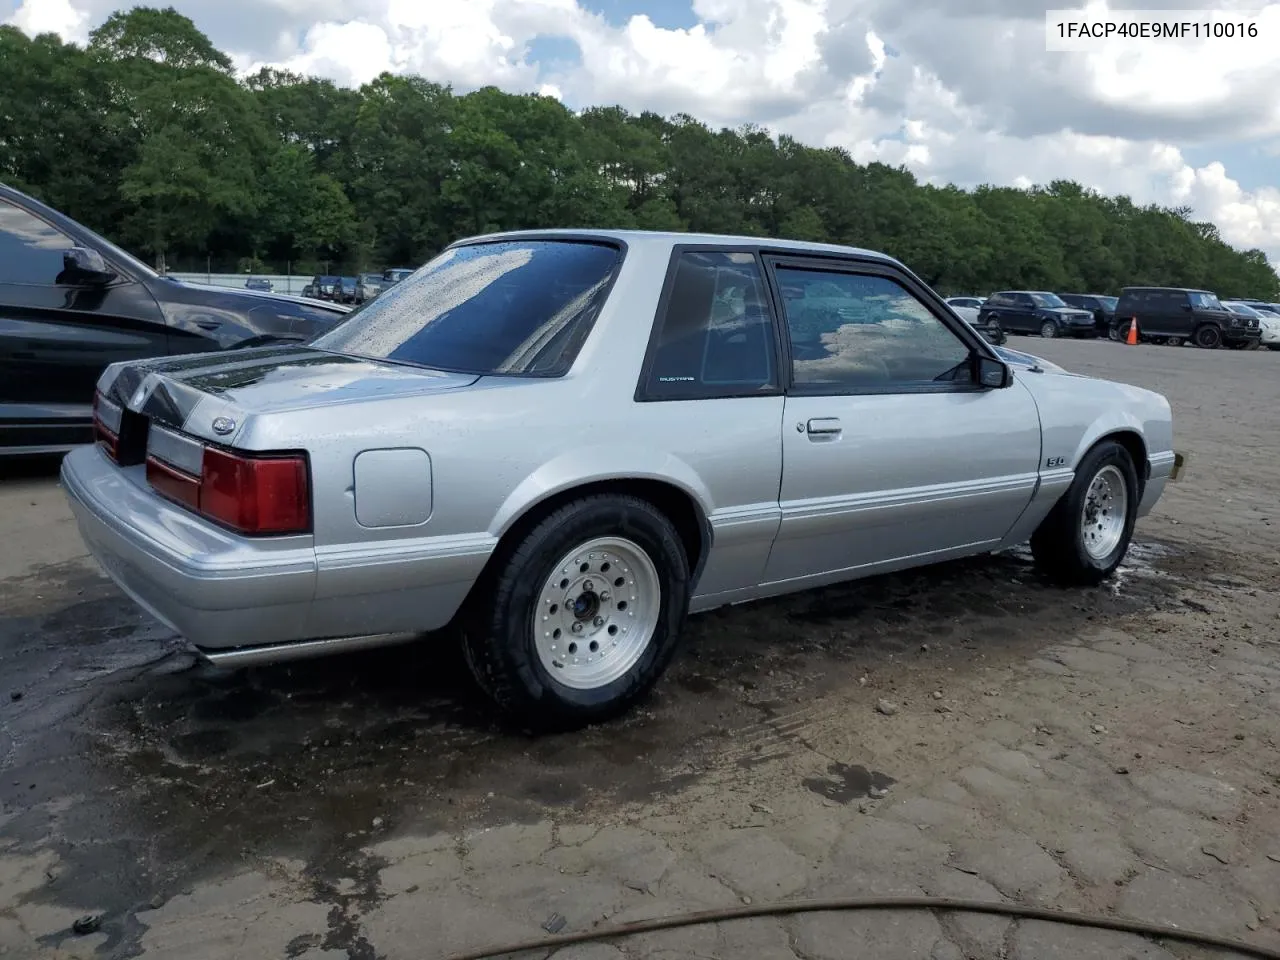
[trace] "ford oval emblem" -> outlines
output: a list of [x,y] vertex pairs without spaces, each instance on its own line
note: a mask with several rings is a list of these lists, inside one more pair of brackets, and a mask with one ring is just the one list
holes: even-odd
[[231,433],[235,430],[236,424],[235,420],[227,417],[219,416],[212,421],[212,428],[215,433],[221,436],[227,435]]

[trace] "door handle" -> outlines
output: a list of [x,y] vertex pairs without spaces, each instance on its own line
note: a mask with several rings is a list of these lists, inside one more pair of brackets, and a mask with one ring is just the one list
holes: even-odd
[[839,434],[842,429],[841,421],[837,418],[815,418],[808,420],[806,428],[809,435],[830,435]]
[[221,322],[215,321],[209,321],[197,321],[196,324],[200,329],[211,331],[217,329],[221,326]]

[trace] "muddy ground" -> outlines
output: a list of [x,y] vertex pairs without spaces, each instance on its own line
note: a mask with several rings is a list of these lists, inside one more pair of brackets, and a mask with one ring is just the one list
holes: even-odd
[[[647,707],[622,721],[583,733],[532,740],[496,725],[449,648],[422,646],[230,674],[195,662],[178,641],[131,606],[87,563],[49,464],[0,467],[0,750],[0,955],[6,957],[432,959],[463,949],[537,935],[556,914],[566,932],[678,911],[790,897],[918,893],[998,899],[1135,916],[1280,946],[1280,506],[1280,354],[1015,339],[1067,368],[1162,390],[1174,405],[1178,446],[1189,453],[1188,475],[1140,525],[1130,561],[1109,586],[1068,592],[1043,583],[1022,550],[695,617],[680,659]],[[999,918],[885,913],[745,921],[561,950],[558,958],[832,958],[1150,958],[1213,956],[1177,944]],[[76,919],[100,917],[91,933],[73,932]]]

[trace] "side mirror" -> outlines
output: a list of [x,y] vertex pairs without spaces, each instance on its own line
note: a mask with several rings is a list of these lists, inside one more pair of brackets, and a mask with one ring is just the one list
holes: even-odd
[[115,278],[115,273],[110,270],[102,256],[97,251],[78,245],[63,253],[64,270],[82,284],[104,284]]
[[982,386],[990,388],[1006,388],[1012,384],[1012,374],[1008,366],[1002,361],[979,355],[977,361],[977,380]]

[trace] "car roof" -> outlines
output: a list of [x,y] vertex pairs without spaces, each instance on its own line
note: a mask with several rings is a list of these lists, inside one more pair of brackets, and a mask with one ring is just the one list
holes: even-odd
[[1195,288],[1186,288],[1162,286],[1127,286],[1123,288],[1122,292],[1142,291],[1161,291],[1174,292],[1197,293],[1203,293],[1216,296],[1212,291]]
[[630,247],[651,246],[673,247],[677,245],[744,246],[768,250],[805,252],[871,259],[903,267],[901,262],[883,253],[869,249],[833,244],[756,236],[664,231],[575,229],[563,229],[510,231],[469,237],[456,241],[454,245],[522,239],[550,239],[611,240]]

